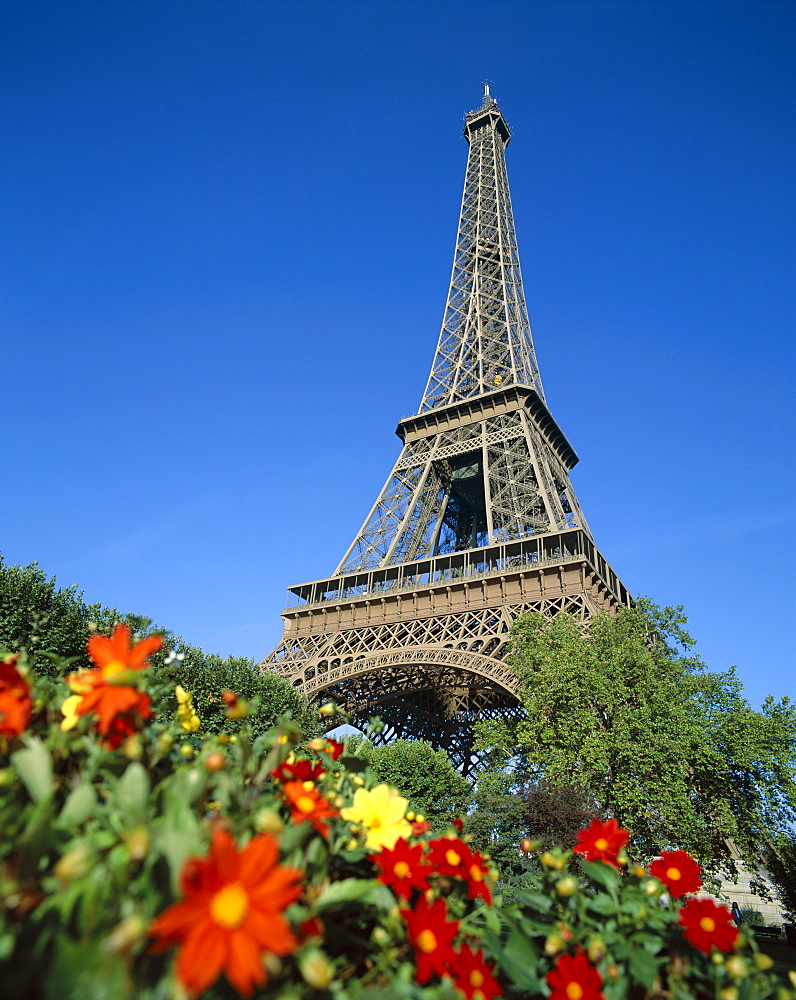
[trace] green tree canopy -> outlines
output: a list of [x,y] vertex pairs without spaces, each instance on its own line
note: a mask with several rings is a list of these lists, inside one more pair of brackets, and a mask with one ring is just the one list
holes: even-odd
[[519,618],[512,629],[510,661],[519,678],[526,717],[518,723],[482,723],[476,727],[480,747],[522,748],[532,778],[545,778],[554,785],[587,787],[605,814],[612,815],[631,831],[634,852],[651,857],[669,846],[687,849],[705,863],[729,860],[731,843],[753,867],[790,832],[796,815],[796,712],[789,700],[768,699],[758,713],[744,699],[735,672],[711,673],[697,658],[687,655],[693,642],[683,628],[686,621],[680,608],[659,608],[644,599],[634,607],[597,615],[585,622],[563,613],[550,620],[534,613]]
[[[57,587],[55,576],[49,579],[36,562],[23,566],[5,564],[0,555],[0,646],[12,651],[25,647],[36,674],[56,679],[64,673],[93,666],[86,653],[87,640],[95,630],[108,635],[117,622],[123,622],[142,635],[163,631],[155,626],[151,619],[98,604],[87,604],[76,586]],[[235,733],[239,724],[226,718],[222,697],[223,690],[229,689],[249,701],[257,700],[258,712],[251,725],[256,735],[269,729],[280,715],[290,712],[305,735],[312,736],[319,732],[318,714],[285,678],[272,671],[261,673],[258,664],[250,659],[207,653],[166,631],[164,649],[151,658],[149,691],[156,715],[171,714],[178,708],[174,688],[178,684],[193,694],[195,705],[205,731]],[[72,659],[65,667],[58,660],[59,656]]]
[[408,741],[399,739],[380,746],[374,746],[365,740],[350,743],[351,750],[367,759],[380,780],[396,787],[410,802],[412,809],[424,816],[435,830],[446,827],[453,818],[465,816],[472,798],[472,786],[453,766],[444,750],[434,750],[430,743],[423,741]]

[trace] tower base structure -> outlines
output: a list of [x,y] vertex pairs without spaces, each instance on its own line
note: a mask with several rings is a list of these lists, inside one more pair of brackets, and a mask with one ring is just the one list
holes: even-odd
[[520,614],[534,610],[551,617],[563,611],[586,619],[598,610],[613,610],[632,601],[627,591],[584,529],[572,529],[289,587],[299,604],[283,611],[284,635],[281,644],[263,663],[263,667],[278,670],[315,703],[334,702],[352,718],[354,727],[364,727],[372,716],[379,716],[385,725],[376,742],[400,738],[421,739],[446,750],[455,766],[467,774],[476,763],[472,748],[473,722],[494,717],[519,717],[518,680],[505,660],[509,628]]

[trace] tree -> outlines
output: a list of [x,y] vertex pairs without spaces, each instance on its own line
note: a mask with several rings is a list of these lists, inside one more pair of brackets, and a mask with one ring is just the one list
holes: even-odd
[[589,824],[595,816],[602,818],[599,804],[589,789],[580,785],[557,783],[542,777],[528,779],[518,788],[518,795],[523,804],[523,814],[524,834],[529,838],[540,842],[541,850],[547,850],[557,845],[570,851],[576,844],[578,832]]
[[668,847],[684,848],[706,863],[717,861],[731,873],[730,842],[753,868],[761,865],[796,818],[796,710],[787,698],[777,702],[769,698],[758,713],[744,699],[735,672],[710,673],[698,658],[686,654],[694,642],[683,629],[686,620],[680,608],[660,608],[643,599],[635,607],[600,613],[585,622],[563,613],[550,620],[534,613],[519,618],[512,629],[510,661],[520,680],[520,695],[527,716],[513,727],[486,723],[476,726],[480,745],[521,746],[527,758],[531,776],[555,783],[586,786],[603,811],[631,830],[633,851],[649,857]]
[[[252,731],[257,735],[271,727],[279,716],[289,712],[305,735],[313,737],[319,730],[317,710],[284,678],[272,671],[261,673],[256,662],[245,658],[207,654],[176,636],[157,627],[151,619],[97,604],[87,604],[75,585],[59,589],[55,577],[49,578],[35,562],[25,566],[6,565],[0,555],[0,646],[13,652],[24,647],[36,674],[56,679],[69,672],[92,667],[86,651],[87,638],[94,632],[109,633],[117,622],[123,622],[139,634],[163,633],[165,641],[163,650],[151,656],[148,685],[155,715],[173,715],[177,706],[174,688],[179,684],[193,694],[205,732],[236,732],[238,723],[226,717],[221,695],[226,688],[243,698],[257,703],[257,715],[252,720]],[[71,659],[67,665],[56,664],[59,657]]]
[[409,801],[412,809],[426,818],[436,831],[447,827],[453,818],[465,816],[472,798],[472,786],[453,766],[444,750],[434,750],[429,742],[398,739],[380,746],[374,746],[365,740],[352,745],[352,751],[366,758],[380,780],[396,787]]

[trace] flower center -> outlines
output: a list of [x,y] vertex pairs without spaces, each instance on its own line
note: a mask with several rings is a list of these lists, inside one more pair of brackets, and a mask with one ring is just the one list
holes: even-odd
[[394,872],[396,876],[401,879],[405,878],[410,873],[410,867],[408,863],[404,861],[398,861],[394,866]]
[[668,878],[673,881],[679,881],[682,877],[679,869],[672,867],[668,868],[666,873]]
[[377,815],[373,815],[368,825],[372,829],[377,829],[382,826],[382,822],[381,817]]
[[461,857],[456,851],[452,849],[448,849],[445,856],[447,861],[449,865],[454,866],[458,866],[461,862]]
[[702,917],[700,920],[699,925],[702,930],[708,933],[712,933],[716,928],[716,924],[714,920],[710,917]]
[[434,951],[437,946],[437,940],[433,932],[429,929],[424,929],[419,934],[417,938],[417,945],[420,950],[425,953],[428,954]]
[[308,795],[301,795],[296,800],[296,806],[298,810],[304,813],[311,813],[315,806],[315,800]]
[[[608,847],[608,841],[603,837],[599,837],[594,843],[595,848],[600,851],[605,851]],[[579,1000],[580,994],[578,998],[570,998],[570,1000]],[[579,985],[577,989],[580,989]]]
[[584,994],[582,986],[577,982],[571,982],[567,984],[565,992],[568,1000],[581,1000]]
[[469,978],[470,985],[477,988],[481,986],[484,981],[484,977],[481,971],[477,969],[471,971]]
[[470,868],[470,878],[475,882],[479,882],[483,881],[483,873],[477,865],[472,865]]
[[119,660],[114,660],[102,667],[102,673],[104,678],[109,678],[127,669],[127,667],[125,663]]
[[228,930],[235,929],[243,923],[247,915],[249,907],[249,900],[248,895],[242,886],[237,883],[232,883],[225,886],[214,895],[211,901],[210,908],[211,917],[218,925]]

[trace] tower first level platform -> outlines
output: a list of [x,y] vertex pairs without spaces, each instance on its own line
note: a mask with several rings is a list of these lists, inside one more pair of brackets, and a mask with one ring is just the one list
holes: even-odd
[[289,587],[299,604],[283,611],[285,629],[282,643],[263,664],[289,678],[313,702],[333,701],[353,717],[354,725],[365,725],[370,717],[378,714],[386,724],[381,739],[403,738],[422,739],[447,750],[454,763],[466,772],[471,766],[472,723],[477,719],[518,714],[517,679],[505,661],[509,627],[520,614],[534,610],[550,616],[562,611],[586,618],[599,609],[612,610],[632,600],[585,530],[572,529]]

